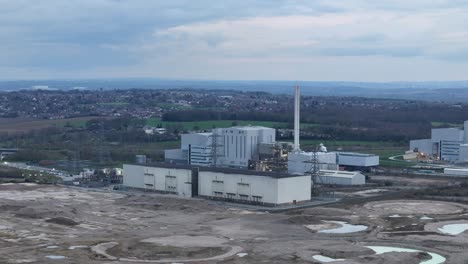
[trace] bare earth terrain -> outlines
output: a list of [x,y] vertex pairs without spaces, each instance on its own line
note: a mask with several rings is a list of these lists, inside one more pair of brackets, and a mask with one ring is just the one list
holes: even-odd
[[[362,204],[310,208],[282,213],[257,212],[228,207],[210,201],[153,194],[100,192],[91,190],[29,184],[0,184],[0,263],[255,263],[322,263],[331,259],[344,259],[340,263],[436,263],[437,257],[446,258],[445,263],[468,263],[468,230],[455,235],[442,232],[444,224],[468,224],[468,206],[462,204],[434,201],[405,201],[397,200],[375,201]],[[413,252],[392,252],[379,254],[369,247],[377,246],[413,249]]]

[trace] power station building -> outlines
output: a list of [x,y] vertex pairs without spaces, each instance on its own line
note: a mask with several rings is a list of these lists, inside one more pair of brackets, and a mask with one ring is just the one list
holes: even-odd
[[132,165],[124,164],[123,185],[127,187],[148,191],[175,194],[186,197],[199,197],[236,202],[275,206],[285,204],[295,204],[311,200],[311,177],[303,175],[296,175],[225,168],[203,167],[199,167],[187,165],[157,164],[149,166],[143,165]]
[[263,144],[274,144],[276,141],[275,134],[275,129],[259,126],[237,126],[235,127],[214,129],[212,132],[206,133],[183,134],[181,137],[181,149],[165,150],[165,159],[167,163],[201,166],[213,166],[241,168],[247,168],[250,160],[253,160],[258,154],[259,146]]
[[464,129],[458,128],[439,128],[431,130],[431,139],[410,140],[410,150],[416,152],[424,153],[433,158],[453,162],[468,162],[468,121],[464,121]]

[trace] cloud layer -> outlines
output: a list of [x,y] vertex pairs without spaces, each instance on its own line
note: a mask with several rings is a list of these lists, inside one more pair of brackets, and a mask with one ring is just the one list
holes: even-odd
[[50,0],[35,1],[21,0],[0,0],[0,79],[59,78],[142,77],[216,79],[343,80],[374,81],[402,80],[467,79],[468,60],[468,2],[460,0],[405,0],[357,0],[279,1],[259,0],[240,1],[176,0],[88,0],[72,1]]

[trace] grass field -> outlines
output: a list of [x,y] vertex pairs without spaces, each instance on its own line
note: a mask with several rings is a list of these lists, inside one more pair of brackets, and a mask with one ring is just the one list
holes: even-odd
[[51,120],[45,119],[31,119],[9,118],[0,118],[0,132],[8,132],[12,133],[19,132],[25,132],[30,131],[36,129],[41,129],[49,127],[63,127],[69,125],[73,127],[84,127],[87,121],[98,118],[100,117],[91,116],[93,117],[83,117],[64,119]]
[[[257,121],[241,120],[236,121],[237,120],[223,120],[205,121],[183,122],[162,121],[158,118],[148,118],[146,124],[150,126],[155,126],[160,125],[163,127],[174,125],[178,125],[182,126],[186,130],[191,130],[197,128],[201,130],[205,130],[215,128],[220,128],[231,127],[235,121],[237,125],[242,126],[252,125],[253,126],[262,126],[274,128],[287,128],[289,123],[283,122]],[[301,127],[303,128],[317,125],[313,124],[302,124]]]
[[441,122],[433,121],[435,122],[431,122],[431,126],[436,128],[453,127],[463,127],[463,124],[451,123]]

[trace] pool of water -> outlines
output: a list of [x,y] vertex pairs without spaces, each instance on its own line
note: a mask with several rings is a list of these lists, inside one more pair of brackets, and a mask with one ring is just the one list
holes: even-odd
[[62,259],[66,259],[66,258],[65,256],[55,255],[50,255],[46,256],[46,258],[51,259],[57,260]]
[[321,255],[314,255],[313,257],[314,259],[323,263],[333,262],[338,261],[343,261],[346,259],[336,259]]
[[341,227],[331,229],[327,229],[318,231],[318,233],[337,234],[341,234],[358,232],[362,231],[367,230],[368,227],[364,225],[355,225],[349,224],[345,222],[339,221],[327,221],[325,222],[333,223],[341,225]]
[[[416,252],[421,252],[423,251],[413,249],[405,248],[393,247],[373,246],[368,246],[366,247],[374,251],[377,255],[380,254],[392,252],[411,252],[409,253]],[[447,260],[444,257],[438,254],[430,252],[426,252],[432,257],[430,260],[425,260],[427,261],[420,262],[420,264],[438,264],[443,263]]]
[[445,234],[454,235],[458,235],[462,233],[467,230],[468,230],[468,223],[461,223],[459,224],[451,224],[445,225],[441,228],[438,228],[439,231]]

